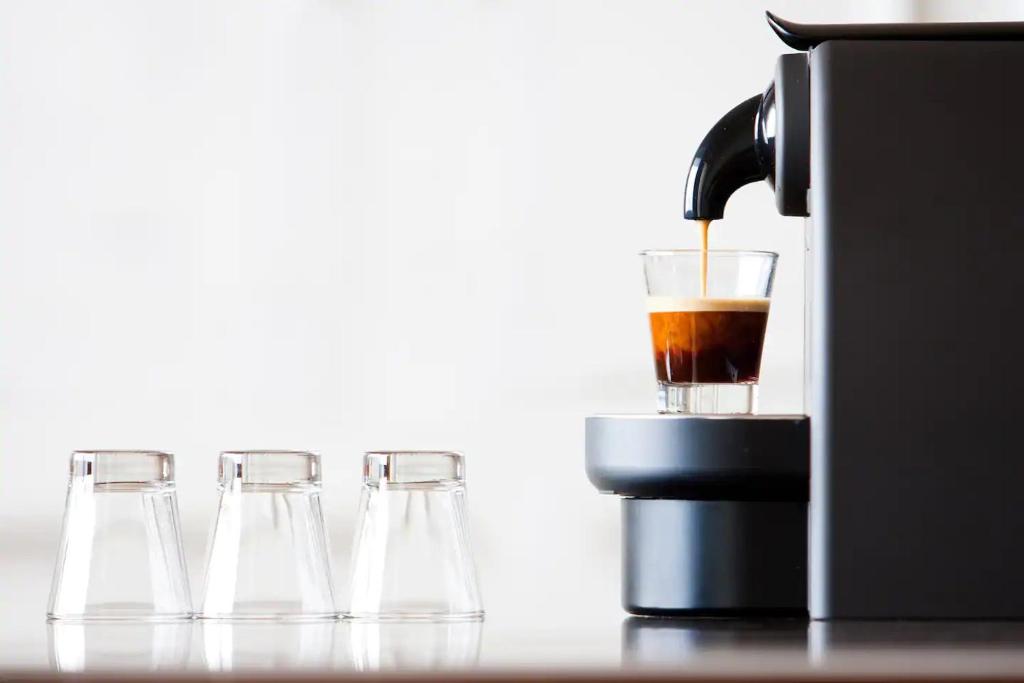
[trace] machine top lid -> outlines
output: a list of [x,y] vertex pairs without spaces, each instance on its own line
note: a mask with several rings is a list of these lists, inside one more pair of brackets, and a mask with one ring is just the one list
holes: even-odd
[[955,41],[978,40],[1024,40],[1024,22],[987,22],[957,23],[943,22],[919,23],[826,24],[803,24],[785,20],[766,11],[767,22],[776,33],[788,46],[798,50],[808,50],[828,40],[946,40]]

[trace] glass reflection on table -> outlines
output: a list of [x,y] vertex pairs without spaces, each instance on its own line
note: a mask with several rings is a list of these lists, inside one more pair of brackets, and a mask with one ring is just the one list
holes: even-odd
[[203,653],[206,668],[212,672],[225,672],[249,669],[299,669],[322,670],[330,668],[332,663],[336,621],[303,622],[241,621],[204,621],[199,625],[202,631]]
[[51,669],[61,673],[99,672],[117,670],[146,671],[179,670],[187,666],[190,654],[191,621],[155,622],[68,622],[58,621],[47,624]]
[[350,621],[343,624],[348,630],[348,638],[352,666],[358,671],[457,669],[476,666],[479,660],[482,626],[482,621],[430,622],[376,622]]

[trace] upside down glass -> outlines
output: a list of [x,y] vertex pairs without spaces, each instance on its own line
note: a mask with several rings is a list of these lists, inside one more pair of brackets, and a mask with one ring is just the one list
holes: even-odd
[[68,493],[58,558],[54,574],[47,615],[52,620],[143,620],[154,621],[192,618],[191,599],[182,544],[172,454],[155,451],[77,451],[71,456]]
[[[701,250],[660,250],[642,252],[647,289],[647,305],[658,386],[658,410],[663,413],[706,414],[749,414],[756,411],[757,387],[777,254],[758,251],[709,250],[706,254],[706,271]],[[701,286],[706,272],[706,289]]]
[[208,619],[305,620],[334,618],[336,614],[325,528],[319,497],[321,486],[319,455],[298,451],[240,451],[222,453],[219,461],[218,476],[221,495],[220,506],[211,541],[200,618]]
[[381,620],[455,621],[481,619],[483,611],[470,544],[465,501],[464,459],[458,452],[408,451],[404,452],[369,452],[364,457],[363,486],[353,554],[347,618]]

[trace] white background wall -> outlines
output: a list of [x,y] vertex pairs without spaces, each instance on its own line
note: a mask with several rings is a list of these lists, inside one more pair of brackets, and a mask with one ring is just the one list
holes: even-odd
[[[487,605],[495,618],[555,610],[618,618],[618,504],[592,490],[583,473],[583,417],[600,411],[651,411],[654,401],[638,249],[695,246],[697,233],[680,219],[683,181],[695,146],[721,113],[766,86],[783,46],[765,25],[760,5],[742,0],[368,2],[351,0],[182,0],[176,2],[25,0],[0,3],[0,562],[49,568],[57,540],[69,452],[77,448],[158,448],[176,453],[181,506],[197,593],[205,539],[216,505],[215,456],[222,448],[301,448],[321,452],[339,588],[343,585],[362,451],[373,448],[447,448],[467,453],[472,520]],[[773,249],[782,255],[764,363],[763,410],[801,411],[802,221],[777,216],[769,189],[760,184],[737,193],[712,235],[713,246]],[[785,17],[808,21],[1015,18],[1007,3],[820,2],[779,0],[771,8]],[[44,614],[45,579],[17,589],[35,617]]]

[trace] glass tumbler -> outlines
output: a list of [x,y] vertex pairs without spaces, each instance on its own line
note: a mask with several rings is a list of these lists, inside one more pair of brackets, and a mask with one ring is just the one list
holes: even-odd
[[464,457],[454,452],[414,451],[410,452],[370,452],[365,454],[360,512],[356,527],[347,618],[382,620],[391,619],[436,621],[481,619],[483,611],[469,540],[465,498]]
[[749,414],[755,412],[762,350],[768,317],[771,292],[778,255],[770,252],[715,250],[642,251],[647,289],[647,305],[657,381],[659,412],[693,414]]
[[191,599],[183,550],[171,454],[155,451],[76,451],[71,455],[69,484],[59,550],[48,607],[48,617],[55,620],[148,620],[187,619],[191,617]]
[[315,454],[297,451],[222,452],[219,463],[220,506],[210,544],[203,601],[199,617],[206,619],[248,619],[293,620],[332,618],[336,616],[326,535],[320,502],[320,458]]

